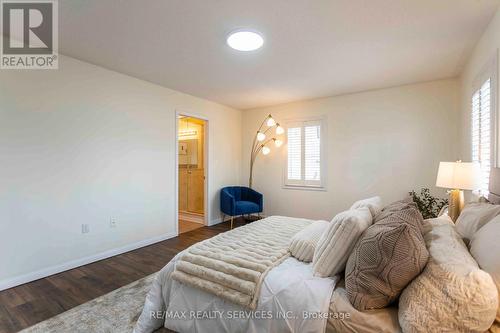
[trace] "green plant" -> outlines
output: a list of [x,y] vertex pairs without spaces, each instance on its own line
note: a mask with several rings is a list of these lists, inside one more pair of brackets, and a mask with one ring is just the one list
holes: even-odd
[[409,193],[413,200],[416,204],[424,219],[433,218],[437,217],[439,213],[443,206],[447,205],[447,200],[441,198],[435,197],[430,194],[430,190],[427,188],[422,188],[419,195],[414,191],[409,192]]

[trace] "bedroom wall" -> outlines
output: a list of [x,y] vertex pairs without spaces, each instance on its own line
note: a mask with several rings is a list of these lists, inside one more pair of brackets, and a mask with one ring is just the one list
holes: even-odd
[[[240,134],[241,124],[241,112],[218,104],[171,90],[61,55],[59,70],[25,71],[0,71],[0,290],[46,275],[170,237],[175,236],[174,195],[175,154],[174,131],[176,110],[198,114],[209,118],[209,202],[211,209],[210,223],[219,222],[218,191],[222,186],[239,184],[241,148]],[[80,226],[85,223],[90,225],[90,233],[82,234]],[[110,217],[117,218],[117,228],[110,228]]]
[[[496,56],[498,57],[498,51],[500,47],[500,8],[494,17],[491,21],[480,39],[476,45],[473,52],[467,62],[460,78],[461,88],[461,119],[460,134],[462,155],[466,161],[471,161],[471,104],[470,100],[473,92],[472,89],[473,83],[486,65]],[[500,96],[500,85],[497,85],[498,91],[497,96]],[[496,76],[500,78],[500,71]]]
[[286,147],[272,149],[268,156],[260,155],[255,165],[254,188],[264,194],[266,216],[275,214],[329,220],[338,212],[348,208],[356,200],[374,195],[381,195],[385,203],[402,198],[409,190],[427,187],[444,197],[444,191],[434,187],[439,161],[455,160],[459,154],[458,135],[459,111],[458,80],[450,79],[334,97],[325,98],[243,111],[242,172],[241,178],[244,183],[248,178],[249,153],[253,137],[263,118],[270,113],[280,122],[289,119],[325,115],[327,124],[327,191],[308,191],[282,188],[282,175],[286,153]]

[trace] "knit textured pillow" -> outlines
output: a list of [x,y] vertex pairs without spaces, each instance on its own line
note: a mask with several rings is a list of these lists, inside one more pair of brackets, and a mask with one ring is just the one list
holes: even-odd
[[311,224],[294,235],[290,241],[289,250],[291,252],[292,256],[301,261],[307,262],[311,262],[313,259],[314,252],[318,242],[321,237],[326,230],[330,223],[330,222],[320,220],[312,222]]
[[316,247],[313,260],[313,271],[315,276],[323,277],[332,276],[337,274],[344,270],[346,262],[359,237],[372,223],[372,215],[368,207],[355,209],[342,212],[336,215],[330,223],[327,230],[323,234]]
[[365,231],[359,240],[349,258],[346,266],[345,281],[349,300],[356,309],[363,310],[382,308],[387,306],[396,300],[403,289],[413,279],[420,274],[427,262],[429,255],[421,232],[423,219],[419,211],[412,206],[405,209],[395,212],[374,224]]
[[374,223],[376,223],[399,211],[409,208],[414,207],[412,208],[418,209],[416,204],[413,202],[412,198],[408,196],[407,198],[393,202],[390,204],[384,207],[383,208],[374,218],[373,224]]

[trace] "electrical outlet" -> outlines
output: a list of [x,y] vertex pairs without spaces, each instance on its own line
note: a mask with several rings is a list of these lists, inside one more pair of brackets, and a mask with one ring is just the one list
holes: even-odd
[[82,234],[89,233],[90,231],[90,229],[89,224],[82,224]]
[[110,220],[110,227],[112,228],[116,228],[117,226],[117,218],[115,217],[111,217]]

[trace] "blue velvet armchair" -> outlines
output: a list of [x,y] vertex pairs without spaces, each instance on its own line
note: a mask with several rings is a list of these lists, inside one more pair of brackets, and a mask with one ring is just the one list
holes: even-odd
[[234,216],[249,214],[261,213],[263,210],[263,195],[260,193],[248,187],[232,186],[230,187],[226,187],[221,190],[220,197],[220,208],[223,214],[231,216],[231,230],[233,227],[233,222]]

